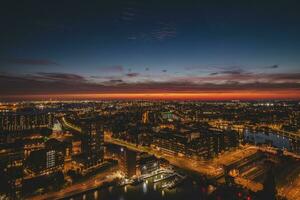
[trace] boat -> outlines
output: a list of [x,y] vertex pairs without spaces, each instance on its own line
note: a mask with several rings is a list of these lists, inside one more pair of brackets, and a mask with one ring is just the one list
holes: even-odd
[[132,185],[137,185],[143,182],[143,179],[139,178],[135,178],[131,184]]

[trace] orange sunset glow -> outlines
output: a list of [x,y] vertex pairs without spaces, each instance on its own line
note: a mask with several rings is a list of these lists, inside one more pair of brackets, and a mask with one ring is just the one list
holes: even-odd
[[35,200],[89,199],[100,200],[214,200],[300,200],[300,0],[217,1],[209,0],[112,0],[72,1],[2,0],[0,9],[0,200],[30,199]]
[[259,100],[268,99],[300,99],[300,94],[298,90],[284,90],[280,91],[243,91],[221,92],[185,92],[177,93],[173,92],[165,93],[107,93],[80,94],[56,94],[34,95],[30,95],[10,96],[7,98],[16,99],[20,98],[25,99],[38,99],[45,100],[49,99],[58,100],[93,100],[100,99],[98,100],[113,99],[131,99],[166,100],[230,100],[234,99],[243,100],[250,100],[261,99]]

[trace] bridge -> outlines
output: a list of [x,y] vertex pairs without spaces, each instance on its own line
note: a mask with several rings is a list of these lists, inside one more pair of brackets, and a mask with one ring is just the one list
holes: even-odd
[[279,136],[285,137],[289,139],[299,140],[300,142],[300,134],[298,134],[293,132],[281,130],[278,126],[268,125],[260,125],[258,126],[250,126],[253,128],[257,128],[255,127],[262,128],[268,128],[272,130],[273,132],[274,130],[274,134],[281,135]]

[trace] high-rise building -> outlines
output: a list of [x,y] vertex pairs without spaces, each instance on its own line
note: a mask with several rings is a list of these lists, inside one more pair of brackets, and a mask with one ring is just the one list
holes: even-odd
[[124,148],[122,148],[121,152],[120,163],[120,167],[122,171],[125,175],[126,177],[131,178],[131,177],[136,175],[136,161],[137,153],[128,149]]
[[104,159],[104,133],[101,124],[92,120],[87,120],[83,122],[82,130],[82,134],[83,132],[82,139],[82,151],[84,158],[84,164],[86,168],[89,168],[102,163]]
[[51,151],[47,151],[46,154],[46,168],[50,168],[55,166],[55,150],[49,150]]

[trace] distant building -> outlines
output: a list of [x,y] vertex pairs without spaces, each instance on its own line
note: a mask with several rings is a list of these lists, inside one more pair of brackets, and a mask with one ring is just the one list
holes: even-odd
[[31,111],[17,112],[0,112],[0,131],[20,131],[29,130],[37,128],[51,128],[53,125],[54,118],[52,113],[36,111],[37,110],[29,110]]
[[145,111],[142,115],[142,123],[144,124],[149,123],[149,111]]
[[161,117],[163,121],[171,121],[178,120],[179,119],[177,115],[176,115],[172,112],[168,111],[170,112],[163,112],[161,113]]
[[55,133],[61,133],[62,131],[62,127],[61,123],[57,120],[55,120],[55,121],[52,128],[54,134]]
[[81,149],[82,145],[82,141],[78,140],[74,140],[73,142],[72,140],[72,155],[77,155],[81,153],[82,153],[82,147]]

